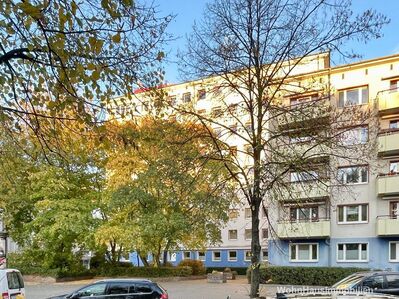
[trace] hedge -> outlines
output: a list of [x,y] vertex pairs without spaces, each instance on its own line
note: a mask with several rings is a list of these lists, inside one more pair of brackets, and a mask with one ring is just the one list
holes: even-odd
[[[238,275],[246,275],[247,271],[247,268],[245,267],[228,267],[232,270],[230,271],[236,271]],[[212,271],[224,272],[223,271],[227,268],[225,267],[208,267],[210,268],[206,268],[206,273],[212,273]]]
[[125,277],[178,277],[176,276],[182,277],[186,277],[192,275],[192,268],[184,266],[185,267],[161,267],[157,268],[151,267],[135,267],[105,267],[96,270],[96,276]]
[[206,270],[202,261],[197,260],[185,259],[186,260],[182,260],[179,264],[178,267],[191,267],[192,271],[192,275],[204,275],[206,272]]
[[[356,272],[370,271],[369,269],[359,268],[328,267],[302,267],[268,266],[262,265],[260,269],[261,281],[263,283],[269,282],[274,284],[295,285],[325,286],[330,286],[344,278]],[[251,268],[247,268],[247,278],[250,282]]]

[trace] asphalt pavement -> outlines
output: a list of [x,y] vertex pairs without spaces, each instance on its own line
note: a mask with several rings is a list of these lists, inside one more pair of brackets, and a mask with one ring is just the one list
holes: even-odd
[[[231,299],[248,299],[249,289],[246,279],[241,277],[239,279],[222,284],[209,283],[204,279],[199,280],[177,281],[159,282],[168,292],[170,299],[226,299],[229,295]],[[42,299],[57,295],[68,293],[81,287],[82,286],[92,282],[93,281],[81,281],[77,282],[53,283],[38,283],[26,282],[26,299]],[[261,285],[261,296],[272,296],[276,293],[277,286],[271,285]]]

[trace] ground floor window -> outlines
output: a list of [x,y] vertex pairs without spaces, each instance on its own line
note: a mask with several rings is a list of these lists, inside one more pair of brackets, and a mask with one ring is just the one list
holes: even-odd
[[245,250],[244,253],[244,260],[247,261],[251,261],[251,251],[249,250]]
[[183,254],[183,259],[191,259],[191,252],[189,251],[184,251]]
[[228,254],[228,260],[231,261],[237,261],[237,251],[229,251]]
[[262,250],[262,261],[268,261],[268,250]]
[[198,254],[198,260],[203,261],[207,260],[206,259],[205,255],[205,251],[199,251]]
[[212,261],[221,261],[221,252],[219,251],[213,251],[212,254]]
[[245,234],[244,232],[245,238],[245,240],[251,240],[252,238],[252,230],[250,229],[245,229]]
[[316,243],[304,244],[300,243],[298,244],[290,244],[289,257],[291,262],[313,262],[318,261],[318,244]]
[[389,258],[390,262],[399,262],[399,242],[390,242],[389,245]]
[[345,244],[338,244],[337,247],[337,261],[340,262],[364,262],[368,261],[368,244],[366,243],[347,243]]

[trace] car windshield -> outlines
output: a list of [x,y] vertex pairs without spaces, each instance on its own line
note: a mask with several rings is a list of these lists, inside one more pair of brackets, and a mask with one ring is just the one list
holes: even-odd
[[340,281],[332,286],[333,288],[340,289],[348,289],[352,288],[358,284],[364,277],[365,276],[359,275],[352,275]]

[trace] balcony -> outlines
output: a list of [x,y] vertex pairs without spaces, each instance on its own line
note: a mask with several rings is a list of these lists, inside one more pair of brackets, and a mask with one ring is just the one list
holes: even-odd
[[379,175],[377,178],[377,195],[380,196],[394,196],[399,195],[399,174],[387,174],[383,175]]
[[396,130],[392,129],[392,130],[383,131],[379,134],[378,138],[379,148],[378,152],[380,156],[384,156],[397,155],[399,154],[399,131],[397,128]]
[[380,115],[387,115],[392,114],[399,113],[399,92],[398,88],[393,90],[389,90],[385,91],[379,93],[378,98],[378,103],[379,111]]
[[281,239],[318,238],[330,238],[330,219],[324,219],[313,222],[281,222],[277,224],[277,233],[279,238]]
[[310,125],[313,126],[328,123],[330,108],[330,102],[326,99],[322,99],[324,100],[319,100],[307,102],[301,105],[294,106],[285,108],[288,109],[284,112],[278,111],[283,115],[279,115],[277,119],[279,126],[285,128],[299,128]]
[[394,236],[399,236],[399,220],[398,218],[394,218],[390,216],[381,216],[377,217],[377,235],[380,236],[387,236],[385,237]]
[[296,143],[283,146],[285,154],[286,154],[290,156],[297,156],[302,159],[318,159],[326,157],[329,157],[329,153],[330,151],[329,147],[323,144],[319,144],[312,142],[299,142],[301,143]]
[[284,201],[302,201],[318,199],[329,197],[329,187],[330,183],[326,180],[316,180],[318,181],[297,182],[288,184],[288,190],[284,190]]

